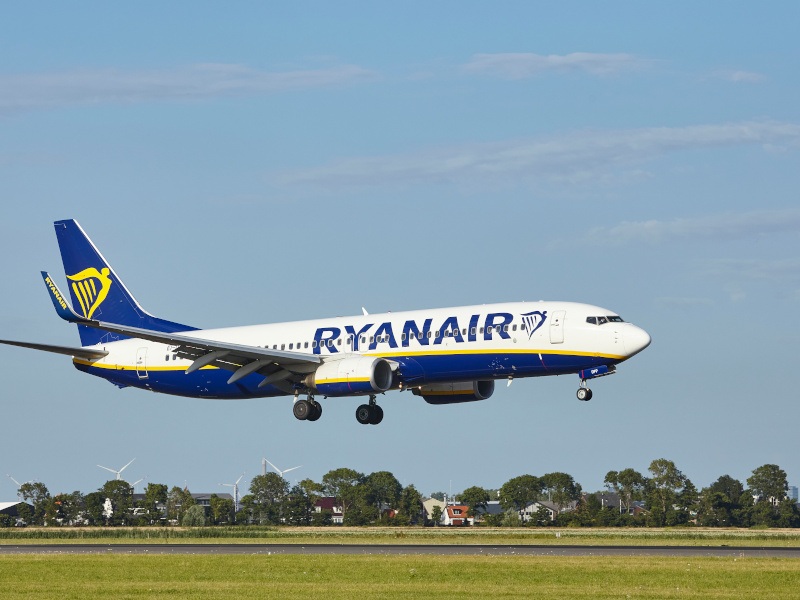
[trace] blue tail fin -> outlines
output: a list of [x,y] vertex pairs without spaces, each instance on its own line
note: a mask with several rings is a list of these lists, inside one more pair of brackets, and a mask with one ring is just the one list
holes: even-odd
[[[165,332],[187,331],[195,328],[154,317],[142,308],[77,222],[73,220],[62,220],[54,223],[68,285],[69,292],[75,312],[85,318]],[[94,328],[78,325],[81,345],[88,346],[124,338]]]

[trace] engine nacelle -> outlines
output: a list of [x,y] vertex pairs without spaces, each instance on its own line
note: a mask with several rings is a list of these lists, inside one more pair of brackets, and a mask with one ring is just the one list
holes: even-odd
[[329,360],[324,363],[313,373],[307,376],[303,381],[306,386],[324,395],[335,396],[378,393],[387,391],[391,386],[393,377],[391,364],[384,359],[363,356],[357,356],[336,360]]
[[412,389],[413,395],[422,396],[427,403],[438,405],[467,402],[488,399],[493,394],[495,385],[494,379],[466,382],[455,382],[439,384],[434,384],[417,387]]

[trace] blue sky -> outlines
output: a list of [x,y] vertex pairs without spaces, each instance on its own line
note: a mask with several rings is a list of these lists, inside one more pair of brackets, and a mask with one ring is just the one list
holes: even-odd
[[[202,491],[228,491],[217,484],[259,474],[262,455],[281,467],[304,465],[291,475],[319,480],[330,469],[387,470],[424,492],[498,486],[517,474],[567,471],[589,490],[600,489],[606,471],[632,467],[644,472],[653,458],[670,458],[701,488],[725,473],[743,480],[762,463],[779,463],[795,486],[800,480],[797,394],[794,386],[800,306],[800,50],[796,37],[797,3],[680,2],[657,6],[634,2],[259,3],[142,2],[128,8],[88,1],[76,7],[47,2],[5,8],[0,28],[0,257],[3,285],[0,337],[72,345],[78,334],[54,315],[38,272],[45,268],[64,281],[51,221],[77,218],[145,308],[156,315],[206,328],[373,312],[519,300],[573,300],[607,307],[650,332],[653,345],[594,386],[591,403],[576,401],[577,376],[518,381],[481,403],[437,408],[403,392],[381,399],[387,417],[379,427],[360,427],[353,416],[357,399],[327,399],[324,418],[313,424],[294,420],[289,398],[216,403],[124,390],[78,373],[64,357],[0,346],[3,408],[0,473],[46,482],[51,491],[95,490],[107,479],[96,463],[118,468],[136,456],[125,475]],[[0,498],[14,498],[14,486],[4,478]]]

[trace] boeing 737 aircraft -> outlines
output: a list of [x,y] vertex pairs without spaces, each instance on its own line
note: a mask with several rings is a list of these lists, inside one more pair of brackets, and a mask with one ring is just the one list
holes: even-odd
[[54,223],[68,284],[70,302],[46,271],[41,274],[59,317],[77,325],[82,347],[68,347],[0,340],[3,343],[72,356],[76,369],[103,378],[122,388],[135,387],[168,394],[211,399],[235,399],[293,395],[293,414],[299,420],[317,421],[323,410],[316,397],[361,396],[370,399],[356,409],[356,419],[363,424],[380,424],[384,414],[375,397],[389,390],[408,390],[433,405],[485,400],[493,394],[496,380],[577,373],[581,381],[576,397],[586,401],[593,397],[586,380],[613,374],[617,365],[645,349],[652,340],[644,330],[623,320],[614,312],[587,304],[564,302],[522,302],[377,314],[283,323],[204,330],[154,317],[143,309],[76,221],[63,220]]

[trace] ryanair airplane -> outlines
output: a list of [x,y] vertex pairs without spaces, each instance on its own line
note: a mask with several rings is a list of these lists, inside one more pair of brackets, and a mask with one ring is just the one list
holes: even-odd
[[433,405],[485,400],[491,396],[498,380],[565,374],[577,374],[581,381],[576,397],[587,402],[593,396],[586,381],[615,373],[617,365],[645,349],[652,340],[644,330],[623,320],[614,312],[587,304],[564,302],[521,302],[381,314],[372,314],[285,323],[203,330],[153,316],[144,310],[76,221],[66,220],[54,223],[67,280],[68,298],[45,271],[41,274],[59,317],[78,326],[81,348],[2,340],[2,343],[72,356],[76,369],[103,378],[122,388],[135,387],[168,394],[211,399],[237,399],[288,395],[294,397],[293,414],[299,420],[317,421],[323,412],[317,397],[361,396],[369,399],[356,410],[356,419],[363,424],[380,424],[384,414],[375,397],[389,390],[408,390]]

